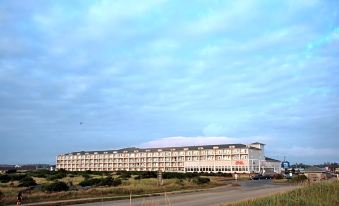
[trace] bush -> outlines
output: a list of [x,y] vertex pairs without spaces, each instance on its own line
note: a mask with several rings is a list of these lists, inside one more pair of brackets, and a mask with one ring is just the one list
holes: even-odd
[[111,174],[111,172],[107,171],[91,171],[91,174],[101,176],[107,176]]
[[293,177],[291,180],[291,182],[296,183],[303,182],[308,179],[305,175],[300,175]]
[[205,184],[210,182],[210,179],[209,178],[201,177],[197,177],[193,179],[193,182],[196,184]]
[[101,179],[94,178],[92,179],[86,179],[83,181],[78,184],[83,187],[90,186],[117,186],[122,184],[122,183],[121,179],[115,179],[109,176],[110,177],[108,177]]
[[199,177],[201,175],[197,173],[185,173],[185,175],[187,179],[191,179],[195,177]]
[[117,186],[122,184],[122,183],[121,179],[114,179],[113,182],[112,186]]
[[6,174],[12,174],[17,172],[17,170],[15,169],[10,169],[6,171]]
[[134,178],[136,179],[144,179],[153,178],[157,178],[157,172],[153,171],[143,171],[138,173],[140,174]]
[[8,175],[0,175],[0,182],[3,183],[8,183],[11,179],[12,178]]
[[66,170],[62,168],[60,169],[58,169],[57,172],[60,173],[67,173],[67,170]]
[[102,186],[112,186],[113,185],[113,181],[114,181],[112,177],[107,177],[105,178],[100,180],[100,183],[97,185]]
[[3,192],[0,190],[0,200],[2,200],[4,196]]
[[66,183],[57,181],[57,182],[52,183],[44,186],[43,189],[44,190],[50,192],[54,192],[67,191],[69,190],[69,186]]
[[36,186],[37,184],[33,178],[31,177],[26,177],[22,179],[21,179],[19,184],[18,187],[27,187]]
[[12,174],[11,176],[10,174],[11,181],[20,181],[28,176],[25,174]]
[[67,176],[67,174],[65,173],[56,173],[58,174],[48,176],[47,179],[48,180],[53,181],[54,180],[58,180],[63,178]]
[[82,177],[86,179],[89,179],[90,177],[90,175],[86,173],[82,174]]
[[118,176],[122,179],[126,179],[131,178],[131,174],[129,173],[122,173]]
[[38,170],[36,171],[30,171],[26,173],[29,176],[34,177],[45,178],[49,175],[50,175],[56,174],[56,172],[47,170]]
[[184,173],[168,172],[164,172],[162,175],[163,179],[185,179],[187,178],[186,175],[187,174],[189,173]]
[[283,175],[279,174],[273,174],[273,179],[283,179],[284,178]]
[[100,179],[93,178],[95,179],[86,179],[79,183],[80,186],[84,187],[89,186],[93,186],[98,185],[102,182],[101,181]]
[[162,175],[163,179],[191,179],[199,176],[201,174],[197,173],[186,173],[170,172],[164,172]]
[[[117,175],[121,176],[122,175],[129,175],[127,174],[131,175],[133,175],[131,174],[135,172],[129,171],[119,170],[121,171],[117,171],[116,174]],[[136,174],[136,175],[140,175],[138,174],[140,173]]]

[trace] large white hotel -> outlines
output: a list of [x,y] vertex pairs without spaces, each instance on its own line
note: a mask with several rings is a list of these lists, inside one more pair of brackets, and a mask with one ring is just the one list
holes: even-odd
[[264,144],[256,142],[248,145],[242,144],[205,145],[201,146],[170,147],[162,148],[127,148],[115,150],[99,151],[85,151],[62,154],[57,156],[56,168],[72,171],[84,171],[88,170],[95,171],[117,171],[121,170],[132,171],[155,171],[178,172],[212,172],[235,173],[247,173],[278,172],[281,170],[280,161],[265,157],[264,150]]

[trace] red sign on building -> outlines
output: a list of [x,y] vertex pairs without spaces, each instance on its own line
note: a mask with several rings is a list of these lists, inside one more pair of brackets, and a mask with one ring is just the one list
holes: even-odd
[[237,165],[244,165],[244,162],[240,160],[239,160],[234,163]]

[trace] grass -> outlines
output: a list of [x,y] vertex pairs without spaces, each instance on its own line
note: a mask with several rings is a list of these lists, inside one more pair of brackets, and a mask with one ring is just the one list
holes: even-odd
[[[110,198],[116,198],[120,196],[128,196],[130,193],[134,195],[144,195],[154,193],[158,193],[182,190],[191,190],[207,188],[225,184],[223,180],[228,178],[220,177],[210,177],[211,183],[200,185],[195,184],[192,180],[187,179],[183,180],[175,179],[163,179],[163,186],[158,186],[158,180],[155,178],[135,180],[133,175],[130,179],[123,180],[122,185],[115,187],[95,187],[84,189],[72,190],[65,192],[58,192],[48,193],[38,190],[31,190],[23,192],[25,203],[31,203],[45,201],[52,201],[76,199],[87,198],[103,198],[107,200]],[[0,185],[0,190],[5,194],[4,198],[0,201],[0,205],[15,204],[17,192],[23,189],[16,187],[15,183],[11,185],[8,183],[4,183]],[[77,175],[72,177],[68,176],[59,180],[67,183],[72,182],[73,185],[76,185],[84,179],[82,176]],[[40,178],[34,177],[37,183],[42,184],[50,183],[54,181],[49,181],[44,178]],[[94,175],[91,177],[100,178],[103,176],[97,176]]]
[[273,205],[278,206],[296,206],[294,205],[303,206],[335,206],[339,205],[339,181],[329,182],[316,183],[309,185],[303,187],[295,190],[284,193],[278,194],[263,198],[253,199],[233,204],[228,204],[228,206],[269,206]]
[[63,178],[60,180],[66,183],[72,182],[73,185],[77,185],[82,181],[85,179],[81,176],[77,176],[71,177],[68,176]]

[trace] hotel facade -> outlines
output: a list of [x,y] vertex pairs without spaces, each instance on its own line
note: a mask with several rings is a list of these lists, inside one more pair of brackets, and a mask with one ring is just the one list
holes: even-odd
[[255,173],[280,172],[281,168],[280,161],[265,157],[264,150],[264,144],[256,142],[248,145],[242,144],[203,145],[203,146],[172,147],[160,148],[127,148],[115,150],[99,151],[87,151],[75,152],[58,155],[56,161],[56,168],[71,171],[84,171],[88,170],[95,171],[118,171],[122,170],[131,171],[152,171],[175,172],[201,172],[244,173]]

